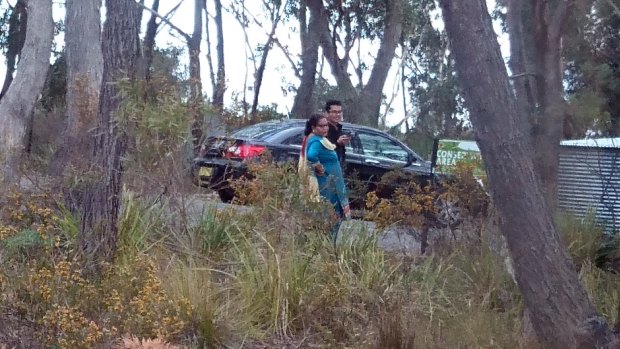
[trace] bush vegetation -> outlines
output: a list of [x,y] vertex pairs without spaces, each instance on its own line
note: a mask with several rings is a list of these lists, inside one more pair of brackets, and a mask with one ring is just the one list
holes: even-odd
[[[51,193],[12,193],[7,199],[0,227],[0,343],[10,348],[29,343],[30,347],[77,348],[131,347],[131,340],[158,343],[161,347],[194,348],[240,347],[255,348],[281,347],[364,348],[505,348],[532,347],[523,341],[522,303],[517,289],[500,256],[482,239],[452,245],[449,250],[409,258],[378,249],[375,235],[361,229],[343,237],[335,247],[329,240],[324,204],[306,202],[300,197],[298,177],[289,165],[277,166],[256,162],[252,181],[243,179],[233,185],[245,192],[240,198],[253,209],[238,211],[208,206],[193,214],[173,199],[141,197],[132,192],[125,191],[119,233],[119,248],[114,264],[106,266],[102,277],[93,281],[80,268],[80,256],[76,254],[77,220],[52,198]],[[614,322],[619,301],[619,277],[596,266],[598,243],[594,237],[601,235],[592,224],[562,221],[565,241],[580,271],[580,276],[601,312]],[[423,213],[413,204],[414,212]]]
[[[135,135],[125,166],[127,172],[119,225],[118,249],[113,263],[104,267],[100,278],[86,274],[77,248],[80,222],[62,203],[67,191],[42,187],[1,192],[0,227],[0,348],[433,348],[532,348],[523,319],[523,305],[501,249],[490,239],[498,234],[490,228],[491,206],[467,167],[463,167],[443,194],[459,200],[468,218],[459,226],[442,229],[427,223],[436,212],[436,194],[407,182],[395,195],[370,194],[368,217],[381,229],[400,223],[416,230],[428,226],[430,249],[423,255],[402,255],[378,248],[376,232],[351,223],[335,246],[328,237],[331,218],[327,204],[307,202],[302,196],[298,177],[292,165],[271,165],[267,158],[249,165],[253,175],[230,184],[241,193],[237,201],[246,207],[205,205],[204,194],[185,184],[188,141],[183,119],[185,107],[177,93],[167,93],[146,103],[139,98],[123,106],[124,123]],[[602,233],[593,223],[562,218],[557,222],[584,284],[601,313],[613,323],[618,316],[620,278],[610,271],[617,256],[617,239],[601,240]],[[74,183],[79,190],[80,177],[66,179],[62,185]],[[127,89],[127,94],[141,95],[140,90]]]

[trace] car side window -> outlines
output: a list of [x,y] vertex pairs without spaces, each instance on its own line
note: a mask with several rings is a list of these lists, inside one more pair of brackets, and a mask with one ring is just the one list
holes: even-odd
[[363,155],[369,157],[375,158],[379,160],[389,161],[393,162],[394,161],[407,162],[409,154],[400,144],[384,136],[370,133],[360,132],[358,135]]
[[290,137],[283,142],[284,144],[291,145],[301,146],[304,136],[302,130],[302,132]]

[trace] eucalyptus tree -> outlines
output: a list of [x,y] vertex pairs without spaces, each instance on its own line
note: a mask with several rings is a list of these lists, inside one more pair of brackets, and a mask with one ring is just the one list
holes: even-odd
[[5,14],[9,18],[5,18],[5,23],[2,24],[5,30],[0,33],[0,42],[5,50],[6,62],[6,69],[4,81],[0,94],[0,100],[4,96],[13,79],[17,63],[17,59],[20,54],[24,44],[26,34],[28,13],[26,0],[18,0],[14,6],[9,6]]
[[531,158],[536,143],[530,133],[530,127],[509,78],[487,8],[485,0],[440,0],[443,16],[468,110],[486,167],[492,197],[499,214],[500,229],[505,237],[514,263],[515,277],[533,326],[539,340],[547,348],[616,348],[618,344],[604,319],[598,315],[584,288],[580,283],[576,270],[560,241],[553,222],[550,206],[543,196],[541,181],[534,171],[534,164]]
[[[339,88],[340,98],[345,104],[349,121],[377,126],[383,94],[382,93],[398,45],[401,39],[403,24],[403,13],[409,10],[408,5],[404,0],[367,1],[357,0],[348,1],[328,1],[326,6],[322,1],[319,8],[310,7],[311,14],[317,17],[321,21],[318,25],[320,46]],[[373,53],[374,59],[372,65],[359,59],[356,63],[352,59],[352,50],[356,48],[361,51],[360,43],[363,39],[378,41],[377,50]],[[354,62],[353,70],[357,78],[358,83],[354,84],[349,71],[349,65]],[[365,73],[370,70],[368,80],[364,81]]]
[[131,82],[136,81],[138,61],[140,57],[140,44],[139,37],[142,8],[135,0],[106,0],[106,17],[103,29],[101,47],[103,58],[103,75],[97,117],[97,125],[91,145],[92,167],[83,177],[83,190],[80,202],[81,223],[78,241],[81,253],[87,262],[87,268],[95,272],[100,271],[101,262],[112,261],[117,247],[118,219],[120,206],[123,168],[122,161],[126,153],[128,138],[126,124],[129,116],[122,113],[121,104],[123,100],[119,82],[125,80]]
[[296,14],[297,19],[299,23],[299,32],[301,47],[301,74],[298,73],[300,81],[294,101],[291,113],[294,117],[299,117],[303,118],[307,117],[317,110],[317,99],[315,91],[317,74],[317,68],[319,57],[320,29],[320,24],[327,19],[320,17],[328,15],[324,11],[320,11],[323,5],[321,0],[301,0],[298,7],[293,7],[292,11]]
[[[202,41],[203,19],[204,0],[193,0],[194,7],[193,16],[193,29],[192,34],[188,34],[172,23],[167,17],[160,14],[152,8],[146,7],[142,1],[139,5],[166,24],[182,37],[185,41],[187,45],[189,53],[189,85],[190,94],[189,98],[190,116],[189,121],[193,144],[197,147],[203,136],[202,132],[203,128],[203,109],[204,105],[203,101],[201,71],[200,56],[200,48]],[[158,1],[153,4],[159,4]],[[153,18],[150,22],[154,21]]]
[[[252,118],[256,118],[258,110],[260,93],[265,75],[269,55],[272,49],[275,45],[279,44],[276,32],[285,17],[291,14],[287,10],[297,2],[286,0],[262,0],[261,5],[262,13],[256,13],[246,7],[245,1],[241,0],[236,0],[231,3],[229,10],[235,17],[243,29],[246,43],[246,48],[250,53],[248,58],[253,65],[253,85],[252,89],[253,95],[249,113]],[[249,30],[256,30],[257,28],[265,33],[266,38],[265,42],[254,47],[250,40]],[[247,106],[248,104],[244,92],[243,97],[243,104]],[[247,109],[243,113],[248,114]]]
[[11,182],[17,179],[17,169],[24,151],[26,130],[30,121],[35,104],[44,85],[49,65],[53,34],[52,5],[51,0],[29,0],[27,4],[27,10],[29,18],[27,26],[24,47],[21,52],[15,78],[0,103],[0,182]]
[[147,85],[151,79],[151,69],[153,62],[154,53],[155,47],[155,40],[159,24],[157,21],[157,14],[159,11],[160,0],[153,0],[151,8],[154,13],[152,13],[147,23],[146,29],[143,41],[143,66],[141,67],[144,80]]
[[411,108],[409,115],[405,115],[401,122],[406,122],[410,117],[413,121],[411,131],[419,135],[424,134],[431,138],[439,136],[450,138],[460,138],[467,131],[465,111],[463,107],[453,60],[445,30],[434,27],[431,17],[436,5],[434,1],[426,0],[419,0],[406,15],[404,23],[402,50],[403,50],[402,77],[404,84],[402,89],[408,93],[407,107]]
[[223,109],[224,99],[224,95],[226,88],[225,80],[226,78],[225,59],[224,50],[224,32],[222,12],[222,5],[221,0],[214,0],[216,16],[215,14],[216,34],[217,71],[214,79],[212,77],[213,85],[212,104],[219,109]]
[[99,43],[101,39],[101,0],[67,0],[65,16],[65,49],[66,53],[67,85],[65,100],[66,125],[60,146],[50,166],[51,174],[59,175],[66,168],[74,168],[83,169],[84,161],[88,161],[82,152],[87,146],[91,136],[89,132],[95,127],[103,72],[103,58],[100,45],[92,43]]
[[598,0],[598,1],[577,3],[573,15],[569,18],[569,22],[563,42],[564,50],[563,54],[565,65],[565,85],[569,103],[567,117],[565,121],[564,136],[573,138],[583,137],[588,133],[596,132],[598,134],[611,137],[620,135],[620,9],[611,0]]
[[510,65],[515,92],[521,112],[529,118],[530,132],[536,151],[533,155],[535,169],[541,180],[546,198],[550,206],[554,211],[557,204],[557,177],[559,165],[559,150],[567,107],[564,95],[562,57],[562,43],[567,21],[573,8],[573,2],[568,0],[547,1],[543,0],[507,0],[508,11],[506,19],[507,27],[510,38]]

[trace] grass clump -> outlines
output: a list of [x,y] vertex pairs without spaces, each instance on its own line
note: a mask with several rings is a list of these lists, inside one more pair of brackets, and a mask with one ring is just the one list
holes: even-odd
[[[171,199],[125,194],[120,222],[118,255],[113,264],[104,267],[100,278],[87,277],[75,252],[78,221],[49,200],[16,196],[12,208],[4,212],[0,236],[0,342],[9,345],[26,341],[30,347],[80,348],[108,348],[131,342],[137,346],[155,343],[177,348],[276,347],[377,348],[526,348],[521,344],[523,303],[500,255],[482,240],[412,257],[379,249],[376,234],[362,228],[352,229],[335,244],[329,238],[329,219],[324,204],[303,201],[295,173],[285,166],[262,165],[252,181],[238,183],[247,190],[248,205],[242,212],[214,206],[191,210]],[[573,230],[562,235],[580,269],[580,277],[600,312],[610,321],[617,320],[619,278],[596,265],[596,243],[587,227],[570,224]]]

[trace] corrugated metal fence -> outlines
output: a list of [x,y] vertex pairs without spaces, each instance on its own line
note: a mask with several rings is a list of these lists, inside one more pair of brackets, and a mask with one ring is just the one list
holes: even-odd
[[586,141],[568,141],[562,142],[558,176],[559,204],[562,209],[579,217],[585,217],[590,211],[594,214],[599,222],[607,227],[607,229],[616,230],[620,229],[620,138],[615,142],[606,142],[594,143],[590,140]]

